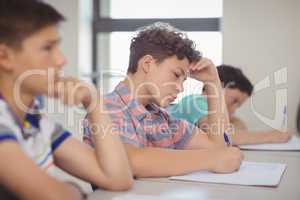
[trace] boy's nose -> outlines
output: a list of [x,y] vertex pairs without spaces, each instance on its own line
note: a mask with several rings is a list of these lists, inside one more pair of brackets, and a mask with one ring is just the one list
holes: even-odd
[[178,92],[179,93],[183,92],[184,89],[183,84],[182,82],[177,84],[176,85],[177,88],[176,88]]
[[59,51],[58,51],[55,56],[55,64],[58,68],[62,68],[67,62],[63,54]]

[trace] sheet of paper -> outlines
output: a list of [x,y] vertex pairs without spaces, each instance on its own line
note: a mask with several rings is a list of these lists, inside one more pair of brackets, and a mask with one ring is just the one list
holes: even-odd
[[113,200],[163,200],[163,199],[157,196],[143,195],[127,194],[126,195],[122,195],[117,197],[114,197]]
[[176,176],[169,178],[173,180],[192,181],[202,182],[217,183],[231,184],[240,185],[263,186],[276,186],[278,185],[287,165],[285,164],[277,163],[273,163],[253,162],[243,161],[239,171],[229,174],[219,174],[205,171],[201,172],[197,172],[182,176]]
[[290,141],[286,143],[276,144],[267,144],[249,145],[240,145],[240,148],[246,150],[262,150],[279,151],[300,151],[300,138],[293,136]]

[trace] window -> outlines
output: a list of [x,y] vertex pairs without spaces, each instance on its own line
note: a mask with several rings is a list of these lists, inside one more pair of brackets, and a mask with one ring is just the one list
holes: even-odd
[[[128,65],[130,40],[134,34],[134,31],[139,27],[147,25],[157,21],[167,22],[176,27],[184,31],[197,44],[197,48],[202,52],[204,56],[211,58],[217,65],[222,63],[222,34],[220,31],[220,20],[222,16],[222,0],[154,0],[150,1],[142,0],[94,0],[94,16],[93,39],[93,82],[98,84],[106,92],[112,91],[116,84],[125,77]],[[185,83],[185,90],[184,94],[188,94],[202,91],[202,83],[188,79]]]
[[[204,18],[211,17],[213,18],[218,17],[222,17],[222,0],[153,0],[149,1],[145,0],[126,0],[128,1],[120,0],[110,0],[110,7],[109,11],[103,13],[108,13],[108,15],[103,14],[99,13],[102,17],[121,18]],[[106,4],[103,0],[101,5]]]

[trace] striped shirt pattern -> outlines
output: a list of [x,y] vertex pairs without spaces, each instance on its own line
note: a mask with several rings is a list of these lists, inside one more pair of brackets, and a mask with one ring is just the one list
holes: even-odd
[[64,140],[70,136],[69,132],[63,129],[63,127],[59,124],[52,122],[45,116],[40,113],[38,104],[37,100],[33,105],[30,113],[27,113],[24,122],[20,123],[4,99],[0,95],[0,143],[8,140],[17,142],[28,157],[34,161],[38,166],[44,170],[46,170],[53,165],[53,152]]

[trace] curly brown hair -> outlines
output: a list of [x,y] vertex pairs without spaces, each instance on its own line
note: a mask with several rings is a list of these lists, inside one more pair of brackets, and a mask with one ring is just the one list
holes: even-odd
[[200,52],[196,50],[196,44],[191,40],[184,34],[177,29],[166,23],[157,22],[153,24],[142,28],[138,32],[136,36],[132,38],[130,48],[129,66],[127,72],[128,73],[135,73],[137,70],[138,62],[143,56],[148,55],[153,56],[157,63],[161,63],[165,59],[172,56],[176,55],[179,60],[187,58],[190,63],[200,60],[201,56]]

